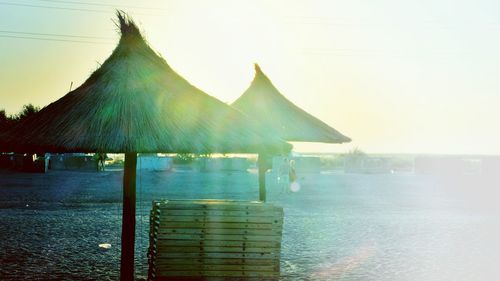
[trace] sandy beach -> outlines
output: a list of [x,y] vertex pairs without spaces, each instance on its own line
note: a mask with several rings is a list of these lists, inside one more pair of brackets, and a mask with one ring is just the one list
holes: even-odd
[[[495,258],[500,248],[498,212],[483,198],[474,198],[468,188],[477,187],[477,178],[464,177],[451,180],[436,176],[416,175],[412,173],[369,175],[348,174],[332,171],[299,175],[300,191],[284,194],[277,188],[269,187],[269,201],[284,207],[285,217],[281,263],[282,280],[487,280],[499,273]],[[119,273],[122,170],[101,172],[53,171],[43,174],[0,172],[0,280],[117,280]],[[179,199],[200,198],[217,198],[254,200],[258,198],[257,175],[249,172],[202,172],[178,168],[170,172],[142,171],[138,173],[137,202],[136,274],[139,278],[147,276],[148,218],[152,199],[163,198]],[[111,243],[111,249],[98,248],[101,243]]]

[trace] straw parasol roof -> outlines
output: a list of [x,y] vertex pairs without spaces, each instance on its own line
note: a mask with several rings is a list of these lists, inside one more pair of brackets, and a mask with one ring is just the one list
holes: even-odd
[[269,132],[275,132],[278,136],[287,141],[307,142],[342,143],[351,141],[350,139],[320,120],[300,108],[285,98],[275,87],[270,80],[262,71],[256,63],[255,68],[256,74],[249,88],[231,105],[235,108],[253,117],[257,123],[267,127]]
[[285,143],[276,139],[265,138],[251,129],[248,121],[240,112],[193,86],[173,70],[161,56],[151,49],[142,36],[136,25],[122,14],[118,13],[121,35],[120,42],[111,55],[80,87],[42,109],[39,113],[14,130],[10,139],[23,146],[17,146],[18,150],[57,152],[180,152],[205,153],[210,152],[257,152],[265,141],[275,149],[290,149]]

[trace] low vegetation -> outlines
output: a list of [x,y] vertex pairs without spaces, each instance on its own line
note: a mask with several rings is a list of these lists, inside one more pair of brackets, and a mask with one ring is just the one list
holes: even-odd
[[27,119],[36,113],[40,110],[40,108],[30,103],[23,106],[22,110],[17,114],[7,115],[6,111],[4,109],[0,110],[0,130],[4,130],[13,126],[14,126]]

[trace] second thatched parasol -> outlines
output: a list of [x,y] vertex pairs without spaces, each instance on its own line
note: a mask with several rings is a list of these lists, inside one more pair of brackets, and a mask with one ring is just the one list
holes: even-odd
[[[234,108],[238,109],[252,117],[257,124],[276,136],[288,141],[305,142],[342,143],[352,141],[347,137],[317,118],[306,112],[285,98],[276,88],[269,79],[262,71],[259,65],[255,64],[255,76],[250,86],[232,105]],[[265,172],[269,167],[265,164],[270,160],[264,159],[271,156],[262,153],[259,157],[259,183],[261,200],[265,200]]]

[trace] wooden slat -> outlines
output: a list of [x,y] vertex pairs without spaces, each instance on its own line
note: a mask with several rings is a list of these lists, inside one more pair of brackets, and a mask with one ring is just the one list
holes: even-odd
[[280,264],[278,259],[241,259],[237,258],[231,259],[225,258],[227,259],[219,258],[187,258],[189,259],[183,258],[163,258],[155,262],[156,265],[166,264],[170,265],[181,264],[215,264],[240,265],[244,264],[251,265],[266,265],[279,266]]
[[176,240],[163,239],[156,241],[156,247],[173,246],[183,246],[181,247],[189,246],[193,246],[200,247],[198,246],[215,247],[262,247],[279,248],[281,245],[281,243],[276,241],[238,241],[216,240],[200,240],[202,241],[195,240]]
[[158,234],[211,234],[234,235],[250,235],[273,236],[282,236],[282,231],[277,229],[274,230],[270,229],[232,229],[210,228],[203,229],[201,228],[194,229],[186,228],[158,228]]
[[267,217],[255,217],[247,216],[243,217],[227,216],[205,216],[207,217],[201,216],[162,216],[160,223],[160,227],[166,222],[223,222],[246,223],[264,223],[275,224],[279,225],[283,224],[283,218]]
[[211,240],[234,241],[264,241],[281,242],[281,236],[269,236],[247,235],[223,235],[203,234],[199,235],[183,234],[158,234],[156,239],[185,240],[189,240],[200,241]]
[[271,272],[275,272],[279,270],[279,267],[271,265],[241,265],[207,264],[176,264],[172,265],[160,264],[156,266],[158,272],[167,271],[248,271]]
[[213,277],[199,276],[193,277],[185,276],[181,277],[177,276],[173,280],[172,277],[166,276],[159,276],[154,279],[156,281],[173,281],[171,280],[180,281],[277,281],[279,278],[279,274],[278,276],[268,277],[243,277],[245,278],[237,277]]
[[164,252],[170,252],[193,253],[217,253],[221,252],[230,253],[276,253],[280,252],[280,248],[274,248],[268,247],[264,248],[260,247],[259,248],[249,247],[232,247],[202,246],[198,247],[188,246],[183,247],[169,246],[159,246],[157,251]]
[[161,270],[163,271],[158,270],[158,275],[167,276],[205,276],[209,277],[216,276],[220,277],[224,276],[233,277],[274,277],[279,275],[279,272],[269,271],[200,271],[195,270],[191,271],[179,271]]
[[244,258],[245,259],[276,259],[280,257],[280,253],[182,253],[176,252],[178,253],[168,252],[160,252],[155,256],[158,258],[207,258],[230,259],[240,259]]
[[281,211],[273,211],[257,209],[255,210],[203,210],[183,209],[179,210],[171,209],[166,209],[160,214],[163,216],[241,216],[239,217],[250,216],[277,217],[282,216],[283,212]]
[[195,228],[204,229],[208,228],[215,229],[274,229],[281,229],[282,225],[278,224],[254,223],[225,223],[203,222],[170,222],[162,222],[161,228],[188,228],[197,229]]
[[167,204],[162,204],[157,207],[161,212],[168,210],[226,210],[231,211],[229,210],[240,211],[273,211],[279,212],[283,209],[268,205],[254,204],[241,205],[227,204],[192,204],[194,205],[187,204],[169,203]]
[[177,204],[180,205],[221,205],[244,206],[249,206],[247,205],[255,206],[255,205],[263,207],[276,208],[280,208],[270,204],[261,202],[261,201],[234,200],[209,199],[184,200],[182,199],[172,199],[170,200],[158,200],[153,202],[156,206],[173,205]]
[[227,205],[193,205],[191,206],[174,204],[176,205],[165,205],[157,207],[157,212],[163,213],[170,210],[190,210],[213,211],[232,211],[255,212],[273,212],[280,213],[284,211],[279,208],[269,206],[263,207],[256,205],[243,206]]

